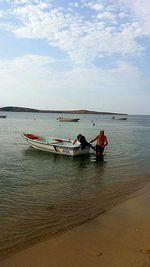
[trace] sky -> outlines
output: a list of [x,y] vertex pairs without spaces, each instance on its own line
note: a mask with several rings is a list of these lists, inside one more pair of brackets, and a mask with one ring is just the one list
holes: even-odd
[[130,114],[135,114],[150,115],[150,14],[150,0],[79,0],[75,1],[61,0],[0,0],[0,107],[9,106],[18,106],[42,109],[66,110],[67,109],[83,109],[107,112],[118,112]]

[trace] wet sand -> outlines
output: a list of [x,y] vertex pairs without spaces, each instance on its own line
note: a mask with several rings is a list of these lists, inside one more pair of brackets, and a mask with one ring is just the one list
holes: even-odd
[[0,267],[150,267],[150,183],[141,190],[135,193],[126,201],[120,204],[93,220],[89,222],[77,227],[54,238],[40,243],[32,247],[26,249],[12,256],[0,263]]

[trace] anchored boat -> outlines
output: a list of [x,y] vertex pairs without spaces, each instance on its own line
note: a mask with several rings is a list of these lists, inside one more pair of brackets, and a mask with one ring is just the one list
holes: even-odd
[[60,117],[56,119],[59,120],[61,122],[77,122],[81,119],[79,118],[68,118]]
[[4,115],[0,115],[0,118],[6,118],[8,116]]
[[117,117],[113,116],[112,119],[115,120],[127,120],[127,117]]
[[23,136],[26,140],[30,146],[38,150],[41,150],[57,154],[69,155],[74,156],[82,154],[88,154],[90,151],[90,147],[87,145],[83,145],[76,139],[77,140],[63,139],[59,138],[51,137],[38,136],[33,134],[28,133],[24,133]]

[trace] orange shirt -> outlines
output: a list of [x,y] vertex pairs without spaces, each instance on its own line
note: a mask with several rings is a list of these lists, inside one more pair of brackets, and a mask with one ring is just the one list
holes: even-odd
[[97,143],[97,145],[100,146],[104,147],[105,145],[106,143],[107,145],[107,137],[105,135],[101,134],[100,134],[96,137]]

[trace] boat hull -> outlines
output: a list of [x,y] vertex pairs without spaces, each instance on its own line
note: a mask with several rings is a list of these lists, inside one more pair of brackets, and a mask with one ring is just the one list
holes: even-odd
[[57,119],[60,121],[58,122],[77,122],[81,119],[77,118],[65,118],[61,117]]
[[8,116],[4,115],[0,115],[0,118],[6,118]]
[[40,150],[56,154],[60,154],[65,155],[75,156],[83,154],[87,154],[90,152],[90,148],[88,146],[84,149],[82,149],[80,143],[73,144],[73,141],[72,141],[68,139],[60,139],[62,140],[55,138],[47,139],[43,138],[43,139],[39,137],[39,141],[38,139],[33,139],[29,138],[27,134],[23,134],[23,136],[31,147],[37,150]]
[[122,118],[118,118],[112,117],[113,120],[126,120],[128,119],[124,117]]

